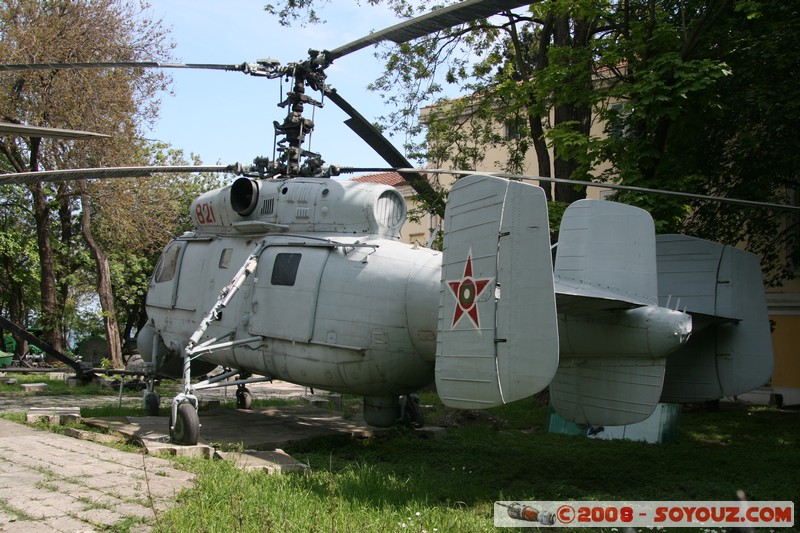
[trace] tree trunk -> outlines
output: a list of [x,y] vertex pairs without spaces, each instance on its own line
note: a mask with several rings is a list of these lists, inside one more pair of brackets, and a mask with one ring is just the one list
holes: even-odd
[[[555,124],[563,124],[567,122],[576,122],[572,127],[588,137],[591,113],[588,106],[570,105],[556,106],[554,113]],[[574,159],[562,157],[556,146],[554,150],[555,156],[554,164],[555,178],[568,179],[573,178],[573,174],[578,168],[578,162]],[[573,185],[560,183],[555,185],[556,200],[569,203],[582,199],[586,197],[586,188]],[[576,185],[581,183],[576,179]]]
[[[60,231],[59,239],[61,244],[55,256],[56,260],[55,279],[57,292],[55,314],[56,319],[61,326],[60,331],[64,332],[66,307],[69,300],[72,281],[72,275],[76,269],[72,266],[75,262],[72,243],[73,235],[72,204],[70,197],[71,192],[67,183],[58,183],[56,198],[58,205],[58,215]],[[68,347],[66,338],[63,343]]]
[[[589,36],[589,21],[577,19],[571,20],[569,15],[559,15],[555,20],[553,35],[553,45],[559,47],[566,47],[579,48],[588,46]],[[574,101],[556,105],[554,111],[554,127],[562,124],[571,123],[571,128],[588,137],[590,132],[591,118],[591,109],[589,105]],[[555,178],[564,179],[570,179],[574,178],[573,174],[578,167],[578,162],[573,159],[563,156],[556,147],[554,151],[554,172]],[[555,184],[555,196],[557,201],[570,203],[586,197],[586,189],[569,184]],[[578,75],[579,79],[569,80],[573,84],[584,84],[588,91],[591,87],[592,66],[587,62],[585,70]]]
[[116,315],[111,282],[110,264],[108,256],[97,244],[91,231],[90,204],[89,196],[84,189],[81,193],[82,214],[81,219],[81,231],[85,241],[95,261],[98,276],[97,289],[102,311],[106,335],[112,366],[116,368],[122,368],[124,364],[122,357],[121,343]]
[[[539,107],[535,93],[531,90],[528,95],[528,111],[527,118],[532,142],[537,159],[538,175],[542,177],[551,177],[551,160],[544,133],[543,121],[546,117],[535,111]],[[538,72],[547,67],[548,59],[549,42],[552,34],[554,19],[552,15],[548,15],[542,27],[539,39],[534,70]],[[522,45],[514,25],[511,25],[511,31],[515,63],[520,76],[524,79],[531,79],[535,74],[528,65],[523,53]],[[541,182],[540,186],[544,190],[547,201],[552,201],[552,184]]]
[[[538,171],[538,175],[542,177],[551,177],[551,160],[549,151],[545,140],[542,119],[539,115],[533,113],[528,116],[532,140],[537,158]],[[552,184],[543,182],[539,184],[544,190],[547,201],[552,201]]]
[[[33,198],[35,222],[40,263],[41,319],[43,331],[43,339],[59,352],[63,352],[62,336],[60,322],[56,317],[57,300],[54,255],[50,240],[50,207],[41,182],[37,182],[29,188]],[[30,171],[38,171],[38,155],[41,138],[30,138]]]

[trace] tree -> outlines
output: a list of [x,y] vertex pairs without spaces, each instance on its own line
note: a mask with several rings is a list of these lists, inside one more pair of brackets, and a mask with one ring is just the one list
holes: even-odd
[[[197,175],[157,175],[145,178],[112,180],[107,182],[96,182],[86,185],[89,202],[82,207],[91,211],[91,231],[96,243],[107,254],[109,282],[113,289],[113,306],[118,323],[123,326],[120,337],[123,341],[131,338],[133,332],[141,327],[146,319],[145,302],[150,276],[165,244],[173,237],[191,229],[190,208],[191,202],[204,191],[222,185],[222,176],[201,174]],[[166,144],[157,143],[146,147],[146,164],[183,166],[200,163],[195,155],[186,156],[181,150],[172,149]]]
[[[644,3],[628,2],[627,11],[620,14],[621,34],[609,50],[625,60],[625,68],[617,73],[613,95],[622,105],[616,109],[604,108],[601,114],[613,130],[625,133],[596,140],[594,158],[612,162],[606,177],[635,185],[785,203],[788,190],[797,189],[799,155],[794,132],[800,116],[797,104],[799,88],[785,82],[785,73],[800,67],[800,55],[792,42],[800,26],[800,8],[790,3],[719,0],[712,2],[686,2],[680,10],[661,3],[655,13]],[[768,283],[776,284],[783,278],[792,276],[797,259],[787,261],[786,253],[796,252],[797,220],[787,220],[778,212],[728,207],[721,204],[664,200],[660,198],[625,195],[623,200],[643,206],[653,214],[663,231],[679,231],[733,245],[744,242],[749,249],[760,254]]]
[[[39,260],[36,241],[32,236],[35,230],[29,225],[30,215],[26,208],[25,189],[20,186],[7,186],[0,198],[0,314],[9,318],[12,322],[27,326],[30,317],[27,309],[35,307],[38,294],[36,273],[39,269]],[[17,356],[24,353],[23,343],[17,343],[16,350]],[[9,351],[7,347],[0,346],[0,350]]]
[[[124,69],[107,70],[43,71],[3,74],[0,78],[0,115],[5,121],[63,128],[99,131],[113,135],[110,139],[90,142],[43,139],[2,139],[0,150],[7,165],[16,171],[134,164],[141,161],[142,153],[137,124],[155,119],[158,103],[154,96],[166,87],[167,78],[161,72]],[[160,22],[147,19],[146,4],[121,0],[61,0],[50,2],[31,0],[12,0],[0,4],[0,60],[11,63],[48,62],[167,60],[171,48]],[[46,338],[57,350],[63,347],[61,324],[65,302],[70,290],[69,276],[75,267],[69,263],[76,243],[73,215],[79,207],[76,200],[80,192],[65,184],[54,186],[39,183],[29,187],[27,200],[35,221],[40,267],[40,315]]]
[[[796,4],[756,0],[627,0],[623,2],[551,0],[532,4],[527,13],[508,13],[448,30],[385,51],[386,72],[372,87],[385,92],[397,111],[384,118],[390,125],[414,136],[427,127],[426,147],[407,146],[436,166],[446,162],[460,168],[474,167],[492,145],[505,147],[507,161],[485,162],[512,172],[521,172],[530,148],[534,148],[540,175],[582,180],[592,177],[633,185],[759,200],[783,201],[797,186],[798,153],[794,134],[798,120],[798,87],[786,82],[786,74],[800,68],[800,53],[793,44],[800,22]],[[730,244],[744,243],[759,254],[772,283],[793,272],[794,264],[783,261],[786,250],[799,254],[797,222],[773,213],[652,196],[621,194],[617,198],[644,207],[654,215],[658,231],[679,231]],[[422,102],[432,103],[448,84],[459,84],[467,94],[424,108],[424,124],[415,123]],[[288,21],[314,8],[313,0],[282,3],[282,9],[272,8]],[[384,0],[401,16],[409,17],[431,8],[405,0]],[[556,199],[572,201],[582,194],[572,186],[556,188]],[[591,120],[607,125],[603,134],[593,134],[589,127]],[[506,125],[512,136],[498,130],[497,125]],[[551,162],[547,145],[555,156]]]

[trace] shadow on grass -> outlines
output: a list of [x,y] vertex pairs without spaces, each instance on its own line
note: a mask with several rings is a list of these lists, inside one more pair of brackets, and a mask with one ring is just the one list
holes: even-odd
[[402,504],[412,498],[441,502],[463,502],[467,505],[496,499],[502,494],[509,499],[546,500],[566,499],[579,500],[609,499],[656,500],[733,500],[740,488],[753,500],[797,500],[800,494],[795,475],[800,467],[800,413],[763,408],[730,406],[716,413],[689,413],[682,416],[678,443],[658,445],[627,441],[607,441],[546,433],[543,428],[533,432],[490,427],[467,427],[450,430],[443,440],[423,439],[413,432],[400,429],[377,438],[362,440],[343,437],[325,437],[298,443],[286,451],[317,469],[327,469],[334,473],[348,473],[336,481],[343,495],[375,503],[389,499],[395,504]]
[[[716,413],[687,413],[681,418],[678,442],[660,445],[626,441],[606,441],[546,433],[543,422],[547,410],[530,401],[526,407],[513,407],[516,413],[524,412],[525,420],[510,420],[498,427],[496,419],[510,414],[493,410],[489,425],[475,424],[449,430],[443,439],[424,439],[411,430],[399,428],[368,439],[337,436],[315,438],[294,444],[285,451],[313,468],[312,474],[273,476],[241,472],[227,462],[198,462],[198,485],[180,498],[180,505],[166,514],[163,524],[180,526],[179,530],[223,531],[231,528],[242,531],[472,531],[492,529],[492,502],[499,500],[735,500],[737,490],[744,490],[751,500],[798,500],[800,493],[796,474],[800,467],[800,436],[797,411],[729,406]],[[539,420],[538,427],[526,427],[531,420]]]

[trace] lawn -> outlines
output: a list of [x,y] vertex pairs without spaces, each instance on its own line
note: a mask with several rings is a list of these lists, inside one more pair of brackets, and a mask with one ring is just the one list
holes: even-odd
[[[243,472],[226,461],[189,461],[184,463],[198,474],[197,486],[181,495],[177,506],[151,523],[156,530],[181,532],[276,531],[493,531],[493,502],[497,500],[734,500],[741,489],[752,500],[800,501],[800,410],[723,403],[719,412],[685,411],[681,416],[677,442],[659,445],[625,441],[608,441],[546,433],[548,410],[533,398],[484,412],[447,411],[433,394],[423,395],[429,422],[450,425],[444,438],[423,438],[410,429],[397,428],[373,438],[325,437],[296,443],[285,451],[312,467],[312,474],[275,476]],[[87,410],[83,416],[138,415],[140,409],[116,408]],[[361,401],[346,397],[344,409],[351,417]],[[0,388],[0,395],[16,395],[19,385]],[[62,389],[56,380],[54,389],[97,394],[93,389]],[[43,376],[27,376],[22,381],[42,381]]]
[[[65,379],[51,379],[49,372],[21,373],[5,370],[5,377],[16,379],[16,383],[12,384],[0,383],[0,396],[20,396],[25,394],[22,389],[21,384],[42,383],[47,384],[47,390],[36,393],[38,396],[57,395],[92,396],[97,395],[109,395],[118,394],[119,390],[118,386],[111,386],[111,377],[105,379],[108,383],[104,386],[96,382],[75,386],[69,385]],[[132,396],[142,396],[140,391],[125,389],[122,394]],[[57,370],[52,373],[59,374],[65,373]],[[67,372],[67,376],[74,377],[74,375]],[[132,381],[126,377],[126,383]]]
[[[271,476],[261,473],[245,473],[222,461],[192,462],[199,475],[197,487],[182,494],[179,505],[159,518],[163,531],[440,531],[493,531],[492,505],[495,500],[732,500],[741,489],[753,500],[800,500],[800,411],[726,404],[717,412],[690,412],[682,414],[678,440],[672,444],[656,445],[625,441],[602,441],[545,432],[547,409],[531,399],[475,416],[446,416],[446,420],[459,422],[460,427],[450,428],[443,439],[426,439],[409,430],[400,428],[376,438],[327,437],[297,443],[285,451],[313,467],[310,475]],[[444,412],[437,406],[437,417]]]

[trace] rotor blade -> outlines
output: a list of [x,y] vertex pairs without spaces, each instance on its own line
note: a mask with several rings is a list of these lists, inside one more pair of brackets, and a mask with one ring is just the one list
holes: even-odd
[[662,195],[737,205],[748,207],[764,208],[789,211],[800,211],[800,206],[795,206],[725,197],[683,192],[623,185],[611,183],[587,182],[567,179],[513,174],[473,171],[463,171],[444,169],[424,169],[402,168],[396,172],[421,171],[434,174],[469,175],[477,174],[500,177],[513,180],[534,180],[549,183],[556,183],[587,187],[602,188],[650,194]]
[[246,72],[248,68],[248,63],[222,65],[224,64],[187,64],[152,62],[77,62],[75,63],[39,63],[17,64],[0,64],[0,71],[26,71],[49,70],[95,69],[122,68],[164,68],[187,69],[202,69]]
[[351,118],[344,122],[356,133],[386,161],[390,165],[396,167],[412,167],[407,159],[381,134],[379,130],[362,115],[351,105],[339,95],[337,91],[332,89],[327,89],[324,94],[331,100]]
[[10,123],[0,122],[0,135],[28,136],[29,137],[73,139],[109,138],[112,136],[96,133],[77,130],[70,130],[54,128],[30,126]]
[[133,167],[97,168],[61,170],[4,174],[0,176],[0,186],[11,184],[32,184],[38,182],[52,182],[73,181],[87,179],[106,179],[144,177],[162,173],[226,172],[237,174],[241,173],[241,164],[232,165],[196,166],[155,166]]
[[400,44],[453,26],[491,16],[502,11],[513,9],[531,4],[532,0],[523,1],[517,0],[468,0],[432,11],[426,14],[400,23],[346,44],[326,53],[328,60],[332,61],[343,56],[371,45],[387,40]]
[[[325,88],[325,95],[331,100],[351,118],[343,121],[391,166],[405,168],[411,167],[410,163],[378,129],[337,93],[335,89]],[[433,207],[438,215],[444,216],[444,207],[439,194],[435,191],[426,177],[417,170],[407,170],[399,173],[406,181],[429,205]]]

